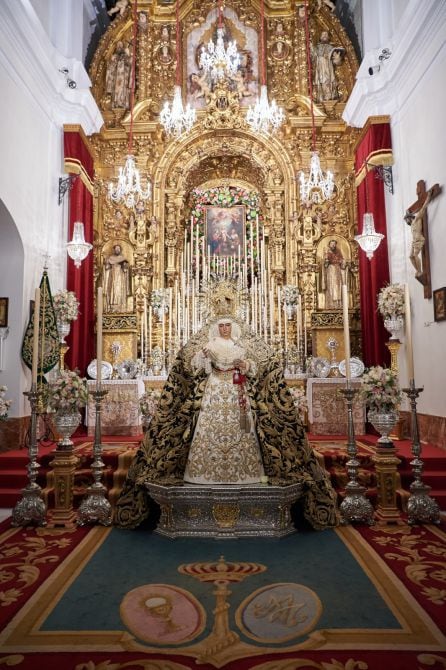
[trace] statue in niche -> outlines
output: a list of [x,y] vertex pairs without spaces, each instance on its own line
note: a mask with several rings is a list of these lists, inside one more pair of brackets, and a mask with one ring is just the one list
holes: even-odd
[[[325,309],[342,309],[342,287],[343,283],[350,282],[350,262],[345,259],[342,249],[338,245],[338,240],[331,238],[323,253],[323,257],[320,263],[319,278],[319,292],[323,293],[325,297]],[[349,289],[352,288],[350,283]]]
[[121,39],[117,44],[115,52],[111,56],[107,66],[106,74],[105,89],[110,98],[112,108],[120,108],[129,109],[130,105],[130,87],[132,59],[131,56],[131,50],[129,46],[125,46]]
[[310,44],[311,54],[313,69],[313,76],[314,98],[316,102],[322,102],[339,99],[338,85],[335,71],[335,67],[343,63],[345,53],[345,49],[340,46],[331,45],[328,31],[323,30],[316,46]]
[[103,283],[105,307],[106,312],[122,313],[128,311],[127,301],[131,293],[131,270],[129,261],[123,254],[121,244],[115,243],[112,248],[112,252],[109,256],[105,258],[103,277]]

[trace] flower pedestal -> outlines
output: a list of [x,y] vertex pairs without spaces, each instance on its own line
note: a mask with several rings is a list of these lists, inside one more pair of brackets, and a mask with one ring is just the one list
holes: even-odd
[[55,507],[48,514],[49,520],[47,526],[72,529],[76,527],[76,514],[73,508],[73,498],[74,476],[79,459],[73,453],[73,443],[70,439],[81,421],[81,415],[78,411],[57,412],[54,418],[54,424],[57,431],[61,436],[54,454],[54,458],[50,463],[52,470],[48,476],[48,483],[54,485]]
[[375,520],[382,525],[403,523],[397,504],[397,489],[401,486],[400,477],[397,469],[400,462],[396,455],[396,450],[389,435],[398,420],[399,416],[396,411],[383,412],[369,411],[368,416],[370,422],[381,435],[377,442],[376,452],[372,459],[375,464],[375,469],[377,478],[378,504],[375,513]]

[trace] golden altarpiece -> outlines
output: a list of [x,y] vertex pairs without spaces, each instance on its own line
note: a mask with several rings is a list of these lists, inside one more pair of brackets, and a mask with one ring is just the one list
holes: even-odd
[[[257,226],[258,262],[261,243],[267,287],[263,317],[257,313],[261,335],[264,316],[263,335],[280,346],[305,336],[305,354],[328,357],[327,341],[331,335],[338,341],[337,360],[343,359],[342,307],[324,279],[328,250],[334,245],[347,265],[353,355],[360,353],[358,308],[359,292],[355,233],[356,203],[353,175],[353,147],[357,135],[341,118],[358,66],[354,50],[341,24],[325,2],[310,0],[308,8],[310,45],[316,72],[318,51],[330,49],[330,87],[314,88],[313,125],[306,51],[305,6],[301,0],[265,0],[265,51],[268,94],[285,110],[285,122],[275,134],[252,131],[245,119],[248,105],[255,103],[260,71],[260,3],[255,1],[226,0],[223,9],[224,26],[242,54],[238,76],[209,87],[202,79],[198,68],[198,49],[214,35],[217,21],[216,3],[210,0],[180,1],[182,97],[196,109],[197,119],[191,131],[177,138],[166,135],[158,118],[165,100],[171,100],[176,77],[175,4],[153,0],[137,0],[136,78],[133,115],[131,111],[130,80],[134,2],[116,14],[98,46],[90,71],[94,93],[105,122],[101,132],[92,138],[96,174],[94,226],[95,282],[104,287],[104,358],[116,362],[148,355],[154,347],[177,335],[176,348],[185,338],[175,321],[182,306],[177,295],[184,275],[189,283],[197,267],[187,277],[186,264],[203,251],[201,271],[216,270],[208,234],[207,244],[191,230],[198,192],[204,203],[209,192],[215,196],[208,205],[251,207],[243,199],[235,200],[226,194],[247,193],[256,207],[250,222],[245,218],[242,240],[232,258],[221,261],[226,279],[245,263],[248,300],[253,275],[259,274],[246,258]],[[130,131],[137,166],[152,182],[152,198],[131,209],[111,201],[107,194],[108,182],[115,180],[128,152]],[[313,127],[323,169],[334,172],[335,190],[331,200],[306,205],[299,196],[299,170],[308,171],[312,151]],[[276,300],[277,287],[296,286],[300,297],[299,319],[282,320]],[[162,319],[155,318],[151,308],[152,291],[171,288],[171,303]],[[111,295],[110,284],[116,267],[120,274],[117,298]],[[113,355],[112,347],[117,341],[120,345]],[[247,306],[255,315],[254,305]]]

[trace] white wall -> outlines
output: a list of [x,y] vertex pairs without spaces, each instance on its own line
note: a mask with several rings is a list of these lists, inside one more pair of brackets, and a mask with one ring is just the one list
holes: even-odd
[[[52,291],[65,287],[67,226],[65,206],[58,206],[58,180],[63,174],[63,123],[81,124],[87,135],[100,130],[102,117],[89,89],[90,81],[81,63],[72,58],[68,61],[52,45],[35,12],[30,0],[3,0],[0,4],[0,144],[2,156],[0,163],[0,200],[4,205],[0,213],[2,225],[2,272],[0,276],[0,296],[10,296],[11,317],[14,321],[14,344],[11,334],[7,341],[9,355],[1,378],[14,392],[10,416],[22,416],[26,411],[22,394],[29,384],[29,374],[20,362],[20,346],[29,315],[29,303],[40,280],[46,258]],[[74,90],[68,88],[65,78],[58,70],[65,66],[75,69],[78,74],[78,87]],[[70,0],[73,12],[78,4],[77,0]]]
[[[423,298],[423,288],[415,278],[409,255],[411,240],[410,230],[403,220],[404,211],[416,200],[416,185],[418,180],[424,179],[428,188],[437,182],[443,187],[442,193],[428,208],[432,289],[446,286],[446,264],[444,258],[446,243],[446,136],[444,129],[444,112],[446,105],[445,73],[446,69],[446,3],[435,0],[409,0],[402,9],[400,1],[375,4],[383,13],[373,21],[371,28],[375,31],[376,23],[385,24],[387,11],[389,25],[396,26],[390,39],[365,54],[358,73],[356,84],[345,110],[344,118],[350,125],[362,127],[370,116],[385,114],[391,115],[392,142],[395,162],[393,168],[395,194],[386,196],[386,210],[389,233],[389,251],[392,282],[408,283],[411,295],[415,374],[417,386],[424,386],[424,391],[420,396],[418,406],[420,412],[431,415],[446,416],[446,358],[444,354],[446,339],[446,321],[433,323],[433,302]],[[369,76],[368,67],[377,63],[382,48],[391,46],[392,57],[383,63],[379,73]],[[399,358],[402,383],[407,383],[407,370],[404,343]],[[363,30],[367,32],[367,23],[364,19]]]

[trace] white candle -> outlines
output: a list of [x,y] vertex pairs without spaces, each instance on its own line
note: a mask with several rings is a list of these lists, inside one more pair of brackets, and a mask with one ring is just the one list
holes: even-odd
[[286,310],[286,306],[284,304],[283,308],[284,316],[284,347],[286,352],[288,349],[288,341],[287,337],[288,323]]
[[406,358],[408,375],[409,381],[409,386],[411,383],[414,379],[414,369],[413,350],[412,335],[411,312],[409,288],[408,283],[405,286],[405,325],[406,347]]
[[103,342],[102,341],[102,325],[103,303],[103,288],[99,286],[97,294],[97,345],[96,350],[97,366],[97,390],[100,390],[101,383],[102,377],[102,360],[103,356],[102,349]]
[[342,296],[343,314],[344,336],[345,363],[346,369],[346,376],[347,382],[350,382],[351,377],[350,362],[350,346],[349,323],[348,302],[348,298],[347,285],[344,283],[342,286]]
[[149,354],[151,354],[152,346],[152,306],[149,306],[148,317],[148,333],[149,331],[148,342]]
[[165,352],[165,313],[163,308],[162,310],[162,349],[163,355]]
[[251,286],[253,285],[254,275],[254,256],[253,231],[252,218],[250,221],[250,233],[251,261]]
[[279,285],[277,288],[278,308],[278,327],[279,343],[279,347],[280,345],[282,336],[282,332],[281,311],[281,288]]
[[299,350],[300,346],[300,340],[301,334],[300,330],[301,326],[301,312],[300,299],[300,295],[298,298],[296,313],[296,345]]
[[40,305],[40,289],[36,287],[35,291],[34,306],[33,331],[33,338],[32,361],[32,385],[35,387],[37,384],[38,351],[39,335],[39,327]]
[[172,338],[172,327],[173,315],[172,311],[173,305],[173,292],[172,288],[169,288],[169,346],[170,346]]

